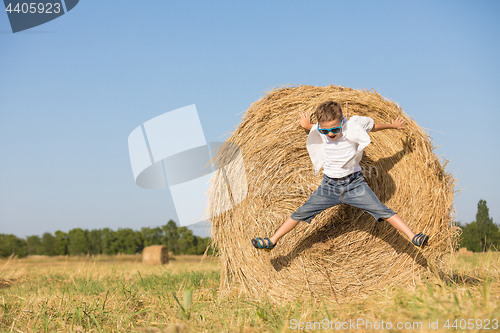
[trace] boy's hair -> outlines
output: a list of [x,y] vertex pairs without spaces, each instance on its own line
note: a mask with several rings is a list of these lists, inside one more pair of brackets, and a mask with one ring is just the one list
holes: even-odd
[[322,122],[329,121],[338,120],[342,119],[343,115],[342,114],[342,110],[340,106],[337,102],[331,101],[326,101],[318,106],[316,109],[316,113],[317,123]]

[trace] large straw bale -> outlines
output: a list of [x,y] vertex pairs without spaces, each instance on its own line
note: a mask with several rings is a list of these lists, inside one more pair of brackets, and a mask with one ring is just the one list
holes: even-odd
[[162,265],[168,263],[169,259],[167,247],[164,245],[154,245],[152,246],[148,246],[143,249],[142,260],[143,264],[154,265]]
[[[245,291],[259,299],[265,294],[272,300],[294,300],[301,297],[322,295],[335,297],[339,301],[344,297],[366,297],[370,292],[391,284],[410,285],[429,266],[439,269],[444,265],[444,253],[453,253],[458,229],[452,225],[454,186],[455,180],[445,169],[446,162],[441,162],[434,152],[431,139],[397,104],[384,98],[375,91],[363,91],[331,85],[326,87],[304,86],[287,86],[274,89],[250,106],[238,127],[226,142],[239,146],[243,159],[248,193],[245,199],[226,212],[216,215],[224,204],[228,179],[241,178],[242,170],[237,168],[226,168],[226,173],[218,173],[213,177],[209,193],[213,241],[220,251],[222,268],[221,291],[225,292],[238,285]],[[369,116],[377,123],[390,123],[399,116],[407,121],[405,131],[388,130],[371,133],[372,142],[365,150],[361,164],[368,184],[383,203],[397,212],[415,233],[422,231],[430,236],[429,246],[423,249],[417,248],[402,234],[385,221],[378,222],[366,212],[343,204],[325,211],[316,217],[311,224],[301,222],[278,242],[276,248],[269,252],[254,249],[249,239],[256,237],[270,237],[293,212],[305,202],[321,182],[322,172],[315,176],[306,147],[307,132],[299,124],[299,112],[304,111],[310,114],[312,123],[316,122],[314,111],[319,104],[328,100],[340,102],[345,116]],[[235,150],[228,144],[220,149],[214,159],[222,166],[235,157]]]

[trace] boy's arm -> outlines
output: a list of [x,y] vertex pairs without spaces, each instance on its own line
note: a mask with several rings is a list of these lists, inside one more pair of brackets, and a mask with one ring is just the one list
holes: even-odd
[[301,117],[300,121],[300,125],[304,128],[309,131],[312,129],[313,125],[310,121],[310,117],[308,113],[304,112],[300,112],[300,117]]
[[392,121],[392,124],[375,124],[370,132],[375,132],[380,130],[389,129],[393,129],[402,130],[406,128],[403,126],[406,121],[400,117],[396,118],[398,119]]

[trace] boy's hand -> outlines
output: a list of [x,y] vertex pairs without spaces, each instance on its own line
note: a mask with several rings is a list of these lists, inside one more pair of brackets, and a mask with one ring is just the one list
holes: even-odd
[[304,128],[311,131],[312,125],[310,121],[310,117],[308,113],[304,112],[300,112],[300,117],[301,117],[300,121],[300,125]]
[[393,128],[399,130],[404,130],[405,128],[405,126],[403,126],[406,121],[402,118],[401,117],[397,117],[397,119],[392,121]]

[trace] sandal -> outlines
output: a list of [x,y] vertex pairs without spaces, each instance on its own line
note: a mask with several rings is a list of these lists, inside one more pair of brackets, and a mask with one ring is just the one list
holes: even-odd
[[412,243],[417,246],[422,247],[426,245],[427,245],[427,243],[429,238],[430,237],[421,233],[419,233],[415,235],[412,240]]
[[[263,249],[269,252],[270,251],[274,248],[276,244],[273,244],[270,240],[269,238],[265,237],[264,239],[260,238],[256,238],[251,240],[253,246],[257,249]],[[267,240],[267,245],[266,243],[263,239]]]

